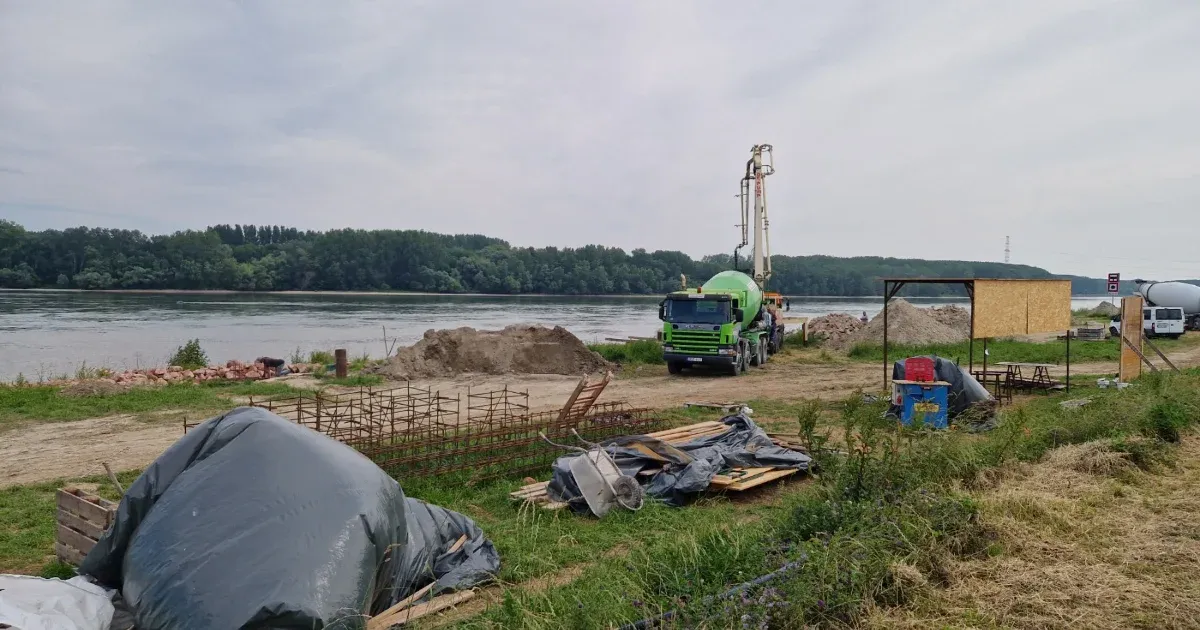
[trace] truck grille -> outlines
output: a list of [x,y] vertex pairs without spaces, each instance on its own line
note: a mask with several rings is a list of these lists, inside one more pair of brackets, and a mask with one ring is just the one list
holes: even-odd
[[718,353],[718,347],[720,340],[720,331],[671,330],[669,343],[674,347],[676,353],[687,354],[701,354],[714,355]]

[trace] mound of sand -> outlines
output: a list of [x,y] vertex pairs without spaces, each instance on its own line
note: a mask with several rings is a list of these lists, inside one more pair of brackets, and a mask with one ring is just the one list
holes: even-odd
[[807,325],[810,338],[820,334],[828,344],[837,345],[846,337],[858,331],[866,325],[858,318],[845,313],[833,313],[814,318],[808,321]]
[[1120,307],[1108,301],[1101,301],[1091,311],[1092,314],[1098,316],[1111,316],[1119,314],[1121,311]]
[[[915,307],[903,299],[894,299],[888,307],[888,344],[954,343],[967,340],[969,333],[967,329],[959,330],[940,321],[932,312],[938,309],[922,309]],[[883,340],[884,317],[881,311],[865,327],[844,339],[842,345],[848,348],[856,344],[865,342],[881,344]],[[939,316],[946,317],[944,309]]]
[[928,309],[925,309],[931,317],[940,323],[960,332],[967,337],[970,333],[971,315],[969,310],[955,305],[947,305]]
[[400,349],[392,359],[376,371],[397,379],[406,379],[453,376],[465,373],[498,374],[548,374],[579,375],[610,369],[611,365],[564,328],[527,325],[511,325],[499,331],[484,331],[466,327],[449,330],[427,330],[422,340],[412,346]]

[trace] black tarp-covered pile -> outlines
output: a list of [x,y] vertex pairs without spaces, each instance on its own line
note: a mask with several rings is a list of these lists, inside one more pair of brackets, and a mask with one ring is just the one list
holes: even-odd
[[[808,455],[775,445],[761,428],[744,414],[725,417],[722,421],[732,429],[716,436],[700,438],[678,446],[644,435],[618,437],[603,443],[623,474],[638,479],[648,495],[677,507],[708,488],[714,476],[735,467],[769,467],[807,470],[811,461]],[[553,464],[551,481],[546,491],[551,500],[567,502],[578,513],[588,513],[588,508],[569,468],[570,460],[580,455],[568,455],[557,459]],[[642,470],[660,470],[650,477],[637,476]]]
[[[366,614],[377,613],[429,583],[438,582],[431,594],[470,587],[493,578],[499,568],[499,555],[470,518],[405,496],[399,485],[371,461],[344,444],[258,408],[240,408],[199,425],[161,455],[126,491],[113,525],[86,557],[79,571],[106,586],[119,589],[139,629],[273,627],[317,629],[363,627]],[[468,542],[451,555],[446,551],[464,534]]]

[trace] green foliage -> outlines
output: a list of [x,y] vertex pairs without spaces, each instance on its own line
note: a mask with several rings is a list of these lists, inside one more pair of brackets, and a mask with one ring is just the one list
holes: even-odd
[[[701,281],[733,266],[732,256],[723,253],[696,260],[679,251],[624,250],[594,245],[578,248],[516,248],[501,240],[477,235],[446,235],[414,230],[337,230],[317,232],[279,226],[217,225],[204,230],[152,236],[136,231],[82,227],[31,232],[8,220],[0,224],[0,288],[51,287],[89,289],[212,289],[269,291],[286,290],[339,290],[570,294],[661,294],[678,288],[680,273]],[[876,257],[782,256],[773,256],[772,289],[791,295],[881,295],[881,277],[915,276],[1021,278],[1048,278],[1052,274],[1037,267],[981,262],[912,260]],[[901,295],[928,296],[961,294],[961,288],[950,285],[910,285]],[[1104,280],[1071,277],[1076,293],[1103,293]]]
[[335,358],[334,353],[327,351],[312,351],[309,355],[307,363],[326,365],[331,365],[335,363]]
[[191,370],[205,368],[208,364],[208,357],[201,347],[198,339],[193,339],[177,349],[173,356],[169,359],[169,365],[178,366]]
[[602,356],[605,360],[623,365],[653,364],[663,364],[662,345],[657,340],[636,340],[624,343],[613,343],[589,344],[588,347]]
[[375,374],[355,374],[342,378],[337,378],[331,375],[323,375],[319,376],[322,383],[327,385],[348,386],[356,386],[371,387],[383,384],[385,380],[382,376]]
[[237,404],[232,397],[249,396],[264,396],[287,393],[294,390],[282,383],[230,382],[210,381],[202,384],[180,383],[163,386],[134,387],[117,393],[80,396],[61,395],[59,387],[43,386],[16,386],[0,385],[0,429],[9,423],[31,421],[67,421],[121,414],[143,414],[163,410],[193,410],[199,412],[217,412],[227,410]]

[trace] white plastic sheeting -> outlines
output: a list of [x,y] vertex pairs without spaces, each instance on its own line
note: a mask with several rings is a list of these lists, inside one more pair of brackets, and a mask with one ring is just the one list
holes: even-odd
[[0,575],[0,625],[6,624],[17,630],[109,630],[114,613],[114,607],[111,601],[112,592],[81,577],[76,577],[64,580],[15,575]]

